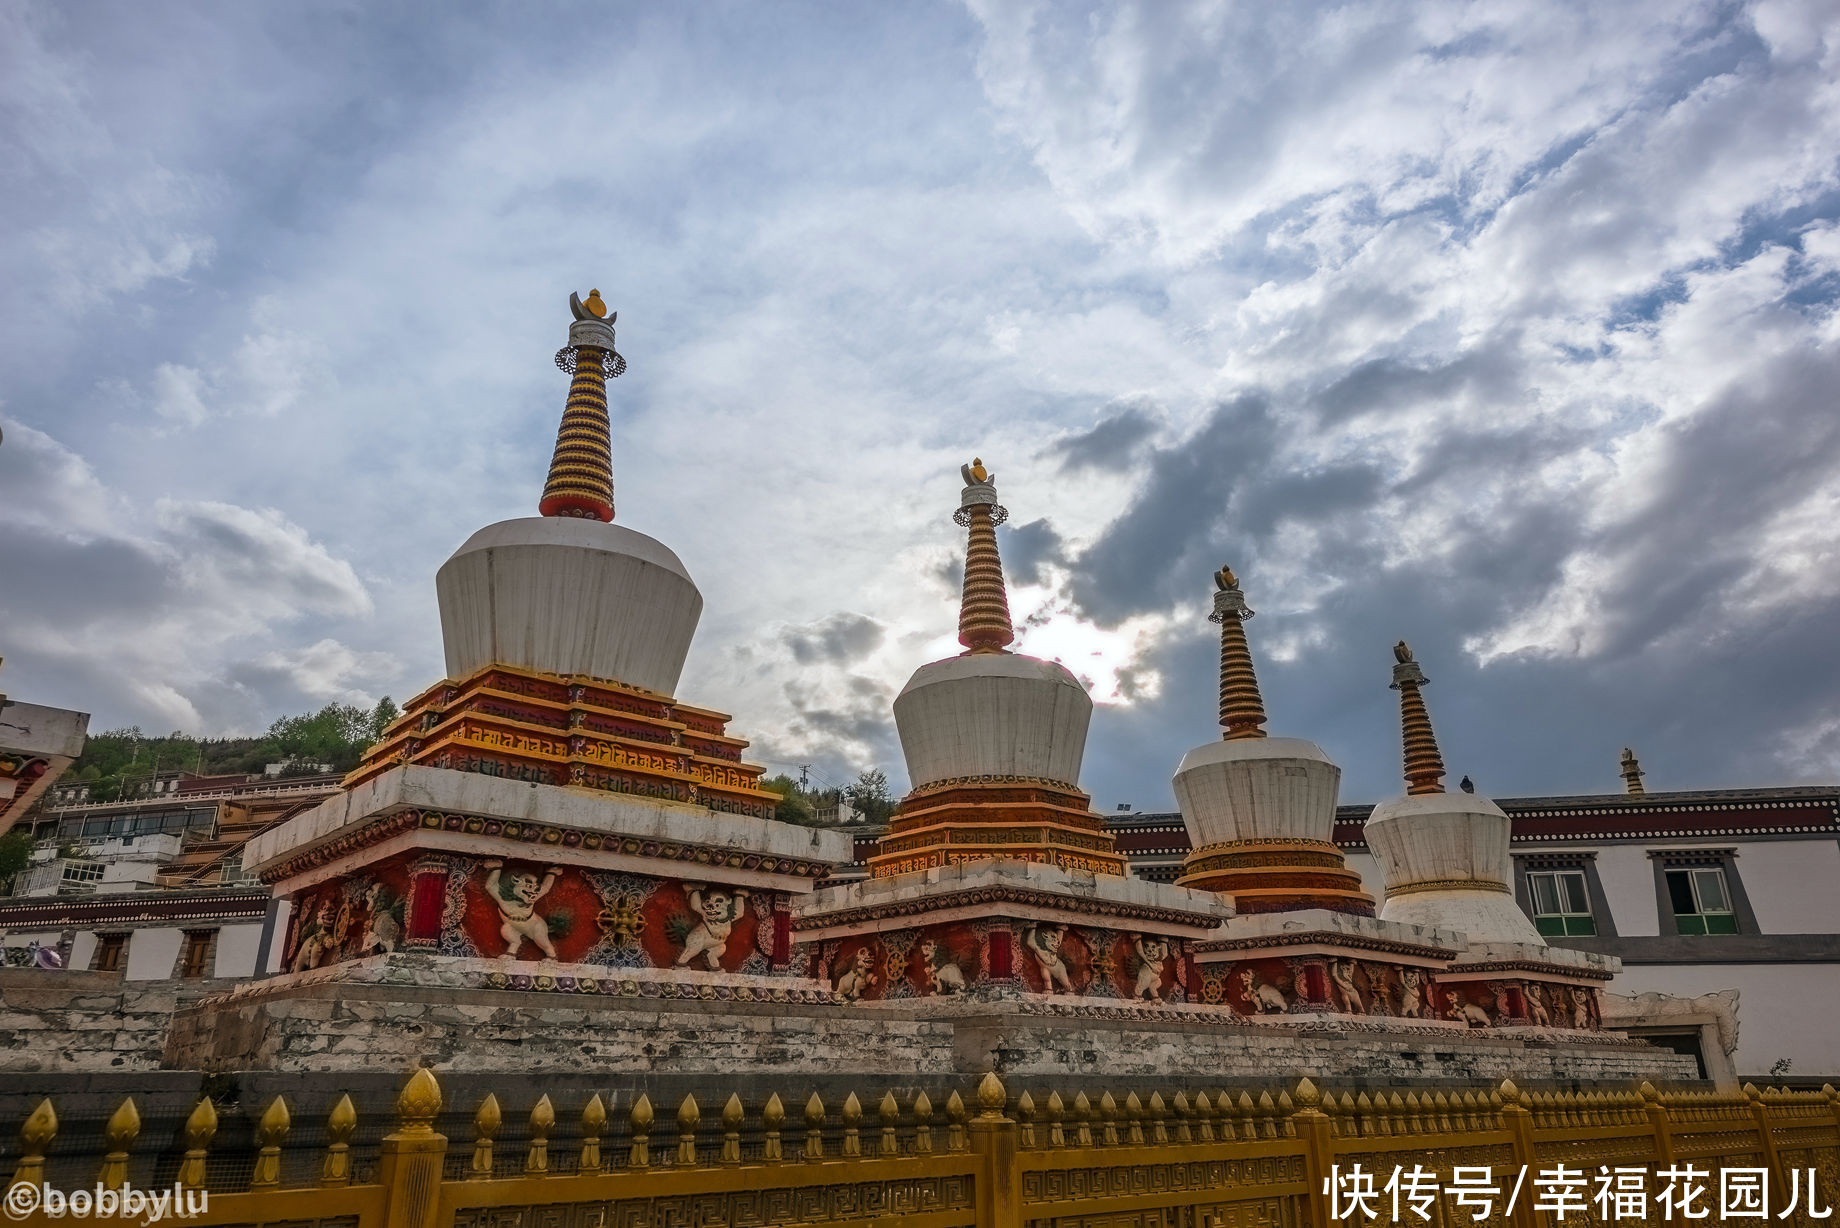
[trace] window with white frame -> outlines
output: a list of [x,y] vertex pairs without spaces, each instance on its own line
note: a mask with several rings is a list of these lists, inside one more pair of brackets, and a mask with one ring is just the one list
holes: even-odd
[[1669,868],[1666,873],[1668,896],[1673,909],[1676,931],[1681,934],[1737,934],[1739,929],[1724,869],[1720,867]]
[[1527,875],[1528,896],[1536,928],[1541,934],[1550,936],[1595,935],[1598,931],[1590,906],[1584,871],[1576,869],[1530,870]]

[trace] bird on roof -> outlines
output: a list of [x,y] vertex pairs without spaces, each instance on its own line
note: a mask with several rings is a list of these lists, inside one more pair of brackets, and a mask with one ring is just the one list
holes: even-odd
[[1463,792],[1473,794],[1475,791],[1475,785],[1466,774],[1459,783],[1459,787]]

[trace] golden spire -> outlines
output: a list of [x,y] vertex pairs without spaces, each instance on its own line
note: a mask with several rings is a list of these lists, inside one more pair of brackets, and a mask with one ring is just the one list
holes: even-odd
[[1428,681],[1405,641],[1401,640],[1394,647],[1395,663],[1391,688],[1400,691],[1403,733],[1404,769],[1408,795],[1435,794],[1445,792],[1441,781],[1445,771],[1427,710],[1419,689]]
[[969,530],[958,638],[969,654],[1003,653],[1014,637],[994,527],[1007,520],[1007,510],[997,503],[993,476],[977,458],[970,466],[960,466],[966,485],[955,521]]
[[1643,781],[1644,774],[1632,749],[1626,747],[1621,751],[1620,766],[1620,773],[1625,783],[1627,795],[1645,795],[1646,791]]
[[571,294],[570,303],[574,319],[569,336],[570,344],[556,355],[557,366],[573,376],[539,511],[542,516],[568,516],[613,521],[614,515],[606,378],[622,373],[626,362],[613,348],[616,313],[609,314],[597,290],[591,290],[586,302]]
[[1266,718],[1243,624],[1254,612],[1247,606],[1235,575],[1229,567],[1223,566],[1214,576],[1217,588],[1210,620],[1221,625],[1221,645],[1219,683],[1219,718],[1225,740],[1264,739]]

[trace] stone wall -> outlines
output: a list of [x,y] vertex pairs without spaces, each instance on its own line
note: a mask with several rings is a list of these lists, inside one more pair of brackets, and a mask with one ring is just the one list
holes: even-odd
[[754,1076],[800,1080],[844,1076],[907,1081],[970,1075],[993,1069],[1009,1077],[1046,1082],[1073,1077],[1207,1084],[1299,1075],[1378,1086],[1440,1080],[1494,1082],[1506,1077],[1537,1084],[1650,1079],[1668,1084],[1698,1078],[1693,1059],[1612,1036],[1581,1042],[1534,1028],[1515,1036],[1380,1022],[1287,1025],[1201,1020],[1196,1008],[1100,1007],[1075,1014],[1066,1001],[942,1001],[845,1007],[834,1004],[730,1002],[593,996],[392,984],[252,982],[219,1000],[189,1005],[179,1012],[165,1059],[168,1067],[212,1071],[400,1073],[419,1063],[457,1072],[512,1070],[532,1074],[588,1071],[644,1079],[654,1076]]
[[160,1067],[174,1013],[181,1006],[206,995],[223,992],[237,983],[231,980],[127,980],[118,974],[0,967],[0,1072],[48,1072],[151,1071]]

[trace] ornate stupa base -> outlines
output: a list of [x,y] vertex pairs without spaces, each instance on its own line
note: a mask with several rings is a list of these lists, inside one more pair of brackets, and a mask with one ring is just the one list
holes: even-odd
[[985,858],[973,863],[929,869],[822,890],[800,901],[793,911],[805,973],[829,985],[842,999],[858,1003],[1003,995],[1104,999],[1114,1004],[1154,1005],[1191,999],[1192,948],[1232,915],[1230,905],[1219,897],[1139,880],[1067,869],[1022,860]]
[[1271,913],[1303,909],[1321,909],[1364,917],[1374,916],[1374,899],[1364,889],[1359,874],[1347,867],[1341,850],[1329,841],[1273,839],[1254,839],[1222,842],[1196,849],[1187,856],[1178,886],[1232,895],[1239,914]]
[[1538,944],[1479,942],[1468,945],[1458,960],[1436,978],[1443,1013],[1472,1027],[1556,1029],[1567,1032],[1594,1032],[1603,1028],[1601,992],[1622,966],[1614,957]]
[[1325,909],[1296,909],[1279,913],[1240,915],[1196,950],[1202,1001],[1223,1001],[1246,1014],[1259,1017],[1324,1016],[1389,1018],[1429,1024],[1444,1018],[1437,1008],[1436,979],[1464,946],[1460,934],[1396,924]]
[[1062,782],[1038,778],[990,777],[938,781],[906,794],[891,818],[889,831],[867,863],[872,877],[883,877],[1001,857],[1100,875],[1124,877],[1127,866],[1086,794]]
[[422,764],[527,782],[693,803],[714,812],[770,819],[779,796],[758,786],[763,768],[741,761],[747,741],[727,735],[727,714],[683,704],[662,693],[586,675],[557,674],[493,664],[436,684],[412,699],[344,781],[347,788],[364,783],[403,763]]
[[[302,975],[401,951],[475,970],[489,966],[510,983],[540,977],[702,985],[710,978],[798,978],[792,968],[791,901],[810,892],[849,849],[845,836],[740,815],[718,814],[690,802],[586,791],[434,767],[396,766],[251,840],[244,855],[287,906],[281,972]],[[596,975],[560,970],[576,966],[600,969]]]

